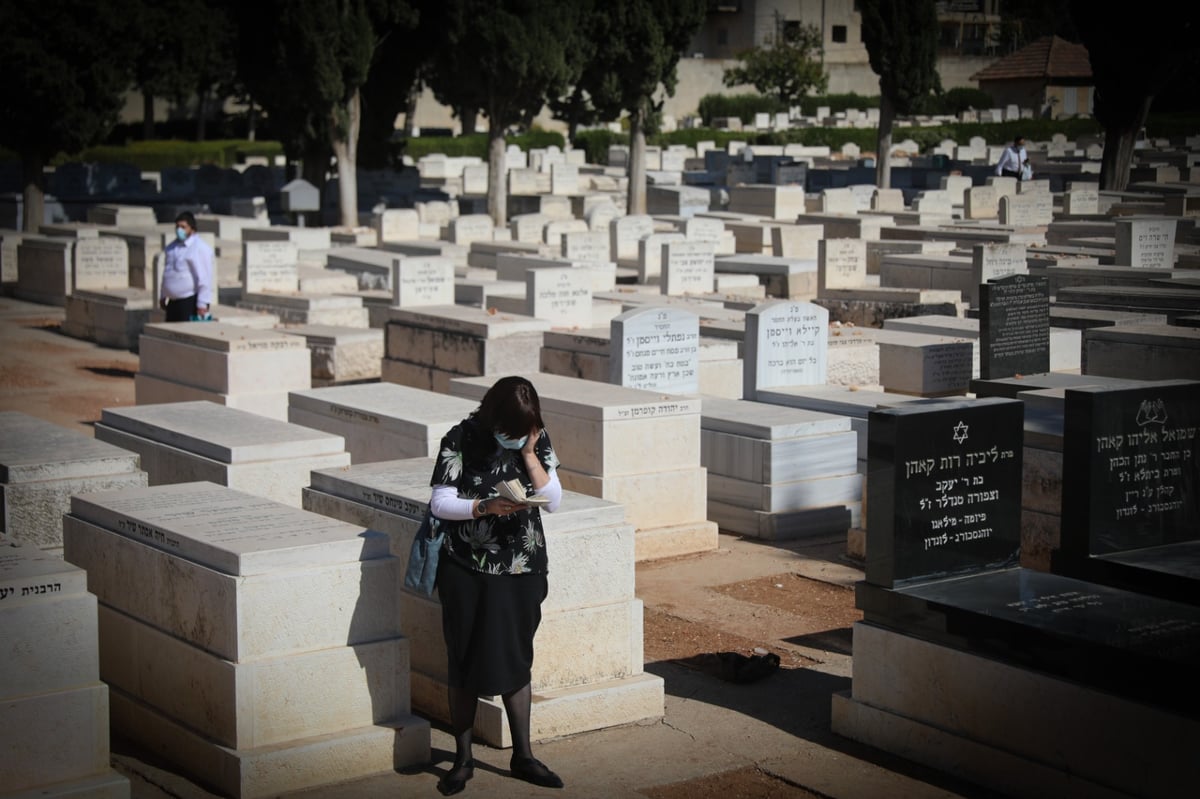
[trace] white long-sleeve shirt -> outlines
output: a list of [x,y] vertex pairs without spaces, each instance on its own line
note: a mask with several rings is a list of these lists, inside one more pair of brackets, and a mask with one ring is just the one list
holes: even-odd
[[163,273],[159,299],[183,299],[195,295],[198,306],[207,307],[212,305],[214,278],[214,256],[212,248],[200,238],[199,234],[194,233],[183,241],[174,241],[165,249]]
[[1014,172],[1020,172],[1022,166],[1028,158],[1027,153],[1024,147],[1010,146],[1006,147],[999,160],[995,169],[995,175],[1000,176],[1006,170]]
[[[447,520],[468,520],[473,518],[474,505],[477,500],[459,497],[457,488],[449,485],[433,486],[430,503],[430,509],[434,516]],[[562,487],[556,472],[549,472],[549,482],[533,493],[545,497],[550,501],[543,508],[550,513],[556,511],[560,505],[562,497]]]

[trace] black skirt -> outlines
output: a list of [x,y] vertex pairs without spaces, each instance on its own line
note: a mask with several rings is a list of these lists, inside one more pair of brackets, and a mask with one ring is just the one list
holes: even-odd
[[493,575],[472,570],[443,554],[438,563],[437,586],[442,609],[443,632],[447,647],[449,683],[482,697],[507,694],[530,683],[533,658],[533,640],[541,619],[541,604],[548,592],[547,574]]

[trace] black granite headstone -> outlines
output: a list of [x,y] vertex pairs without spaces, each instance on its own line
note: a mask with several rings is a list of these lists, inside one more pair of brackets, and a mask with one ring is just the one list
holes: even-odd
[[974,400],[935,400],[911,403],[899,408],[874,411],[869,414],[868,448],[871,512],[868,517],[866,582],[888,588],[909,583],[1014,566],[1019,560],[1023,408],[1021,401],[991,398]]
[[992,280],[980,285],[980,374],[983,379],[1005,378],[1020,374],[1034,374],[1048,372],[1050,368],[1049,319],[1049,291],[1047,278],[1027,275],[1014,275]]
[[1109,389],[1090,387],[1066,390],[1063,452],[1062,527],[1061,553],[1070,560],[1183,542],[1200,538],[1200,381],[1152,381],[1135,388]]

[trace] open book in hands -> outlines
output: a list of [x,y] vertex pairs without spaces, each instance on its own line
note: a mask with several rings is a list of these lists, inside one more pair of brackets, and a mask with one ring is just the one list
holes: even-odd
[[541,507],[549,504],[549,499],[544,496],[533,494],[527,494],[524,486],[519,479],[512,479],[497,484],[496,488],[499,496],[514,502],[532,507]]

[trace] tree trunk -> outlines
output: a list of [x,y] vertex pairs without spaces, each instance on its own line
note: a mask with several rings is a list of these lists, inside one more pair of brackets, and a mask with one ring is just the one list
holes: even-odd
[[1153,97],[1146,97],[1132,119],[1126,124],[1116,124],[1105,127],[1105,143],[1102,159],[1100,182],[1100,189],[1108,191],[1123,191],[1127,188],[1137,135],[1145,124]]
[[[330,160],[330,144],[326,141],[312,141],[305,144],[299,176],[316,187],[323,204]],[[323,208],[317,212],[307,212],[302,215],[307,224],[313,222],[320,225],[324,223]]]
[[198,92],[197,117],[196,140],[201,143],[205,140],[206,130],[206,121],[208,101],[208,94],[207,87],[202,87]]
[[256,136],[257,108],[254,99],[250,97],[247,114],[247,141],[255,141]]
[[894,105],[886,93],[881,93],[880,104],[880,113],[877,143],[876,168],[876,184],[879,189],[890,189],[891,162],[890,154],[895,113]]
[[41,155],[27,153],[22,155],[23,187],[23,214],[22,229],[27,232],[36,233],[44,220],[45,210],[45,202],[43,184],[43,160]]
[[[477,127],[478,112],[472,109],[460,108],[458,112],[462,125],[462,129],[461,134],[465,136],[476,133]],[[489,135],[489,142],[492,140]]]
[[488,144],[488,211],[496,228],[507,227],[507,187],[505,166],[506,162],[506,143],[503,135],[504,125],[496,123],[494,117],[489,117]]
[[151,140],[155,138],[154,127],[154,96],[152,92],[143,90],[143,139],[147,141]]
[[630,158],[628,170],[628,189],[626,214],[646,214],[646,183],[645,150],[646,146],[644,128],[647,101],[644,97],[630,115]]
[[[343,109],[345,116],[345,135],[340,137],[335,133],[332,142],[333,151],[337,161],[340,224],[347,227],[356,227],[358,223],[357,186],[357,145],[361,121],[361,94],[357,89]],[[339,129],[338,120],[334,119],[332,128],[336,131]]]
[[412,138],[416,129],[415,120],[419,96],[422,92],[420,80],[414,80],[408,91],[405,115],[404,134],[405,138]]

